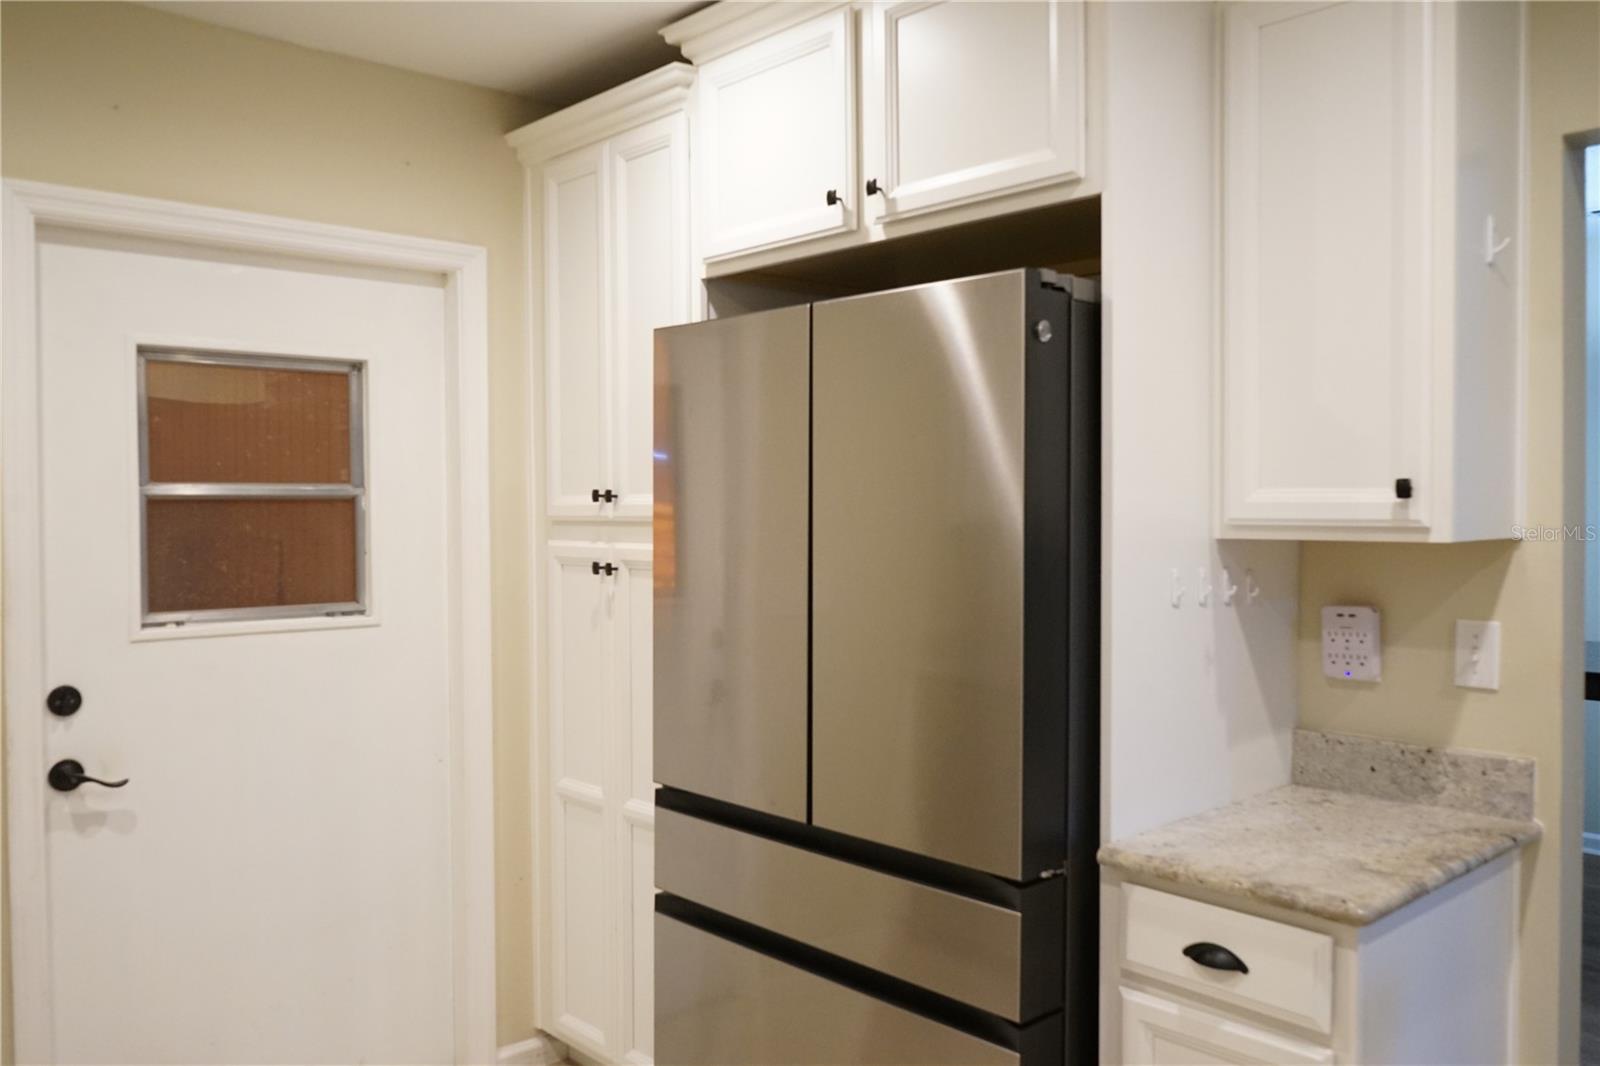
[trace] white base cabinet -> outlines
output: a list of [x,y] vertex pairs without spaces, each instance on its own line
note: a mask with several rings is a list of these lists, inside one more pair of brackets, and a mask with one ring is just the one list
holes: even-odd
[[1217,515],[1219,537],[1441,541],[1510,538],[1520,510],[1522,360],[1517,324],[1520,304],[1521,6],[1512,3],[1408,4],[1338,3],[1234,3],[1223,6],[1222,307]]
[[538,983],[537,1024],[584,1055],[607,1063],[650,1063],[654,1028],[654,838],[652,716],[653,329],[688,321],[695,305],[689,222],[689,135],[687,100],[694,71],[676,63],[510,134],[527,170],[533,320],[531,362],[537,426],[530,457],[541,487],[536,499],[535,702],[531,755],[536,840],[535,889]]
[[1358,927],[1159,882],[1105,881],[1102,898],[1114,907],[1115,948],[1108,990],[1121,1021],[1102,1036],[1111,1060],[1133,1066],[1286,1063],[1408,1066],[1418,1063],[1505,1065],[1514,1061],[1516,998],[1514,966],[1520,871],[1520,856],[1513,851],[1365,926]]

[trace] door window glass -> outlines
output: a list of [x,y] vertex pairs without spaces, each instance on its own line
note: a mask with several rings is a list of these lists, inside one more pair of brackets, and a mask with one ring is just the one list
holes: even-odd
[[360,363],[144,348],[139,353],[144,625],[358,613],[365,612],[365,488],[362,422],[363,378]]

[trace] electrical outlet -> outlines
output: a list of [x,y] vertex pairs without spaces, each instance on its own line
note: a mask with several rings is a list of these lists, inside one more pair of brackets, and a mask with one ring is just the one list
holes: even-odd
[[1455,624],[1455,685],[1461,687],[1497,691],[1499,687],[1500,657],[1500,623],[1496,621],[1478,621],[1458,619]]
[[1358,606],[1325,606],[1322,610],[1322,656],[1325,675],[1334,679],[1375,682],[1381,680],[1381,658],[1379,613],[1375,608]]

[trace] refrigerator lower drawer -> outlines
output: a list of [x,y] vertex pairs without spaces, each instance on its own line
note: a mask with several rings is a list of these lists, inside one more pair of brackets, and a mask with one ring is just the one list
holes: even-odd
[[1060,1015],[1053,1015],[1019,1031],[1018,1048],[1009,1048],[916,1013],[663,913],[656,914],[656,1061],[664,1066],[817,1066],[1032,1066],[1060,1060]]
[[811,850],[665,808],[657,808],[657,887],[722,913],[1018,1023],[1062,1008],[1062,879],[1052,879],[1018,890],[1020,907],[1012,909],[943,890]]

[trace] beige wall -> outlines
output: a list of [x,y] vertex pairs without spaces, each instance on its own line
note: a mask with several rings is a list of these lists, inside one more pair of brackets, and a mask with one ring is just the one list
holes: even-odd
[[0,10],[0,167],[6,177],[39,180],[471,243],[489,249],[490,356],[497,846],[499,1034],[502,1045],[529,1035],[532,1026],[531,865],[528,778],[527,564],[526,376],[524,370],[521,170],[501,135],[541,114],[541,108],[512,96],[253,37],[130,4],[5,3]]
[[[1497,542],[1452,546],[1304,545],[1301,556],[1300,693],[1303,726],[1530,755],[1538,760],[1537,813],[1547,836],[1526,854],[1520,935],[1521,999],[1521,1063],[1577,1062],[1580,931],[1582,756],[1581,652],[1583,547],[1579,542]],[[1600,127],[1600,4],[1532,3],[1529,16],[1528,265],[1528,523],[1558,525],[1583,522],[1583,310],[1579,178],[1562,137]],[[1372,603],[1383,610],[1384,676],[1378,687],[1342,685],[1322,678],[1319,662],[1319,608],[1327,603]],[[1498,693],[1470,693],[1452,686],[1453,624],[1456,618],[1500,619],[1503,631],[1502,687]]]

